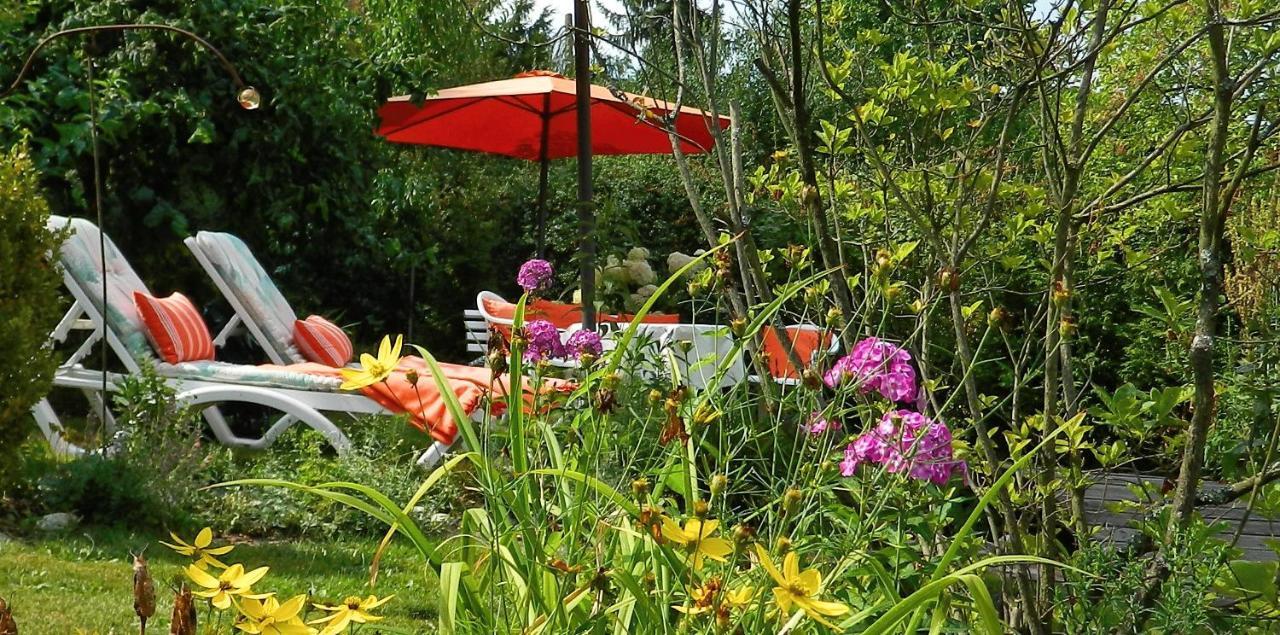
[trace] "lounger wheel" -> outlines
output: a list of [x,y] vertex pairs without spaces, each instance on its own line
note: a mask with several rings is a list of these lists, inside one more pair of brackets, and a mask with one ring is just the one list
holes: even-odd
[[[267,449],[285,431],[300,421],[323,435],[340,456],[346,456],[351,448],[351,442],[343,432],[319,411],[303,402],[271,389],[247,386],[205,386],[178,393],[177,401],[186,406],[197,407],[209,404],[200,409],[218,441],[225,445],[255,449]],[[285,414],[259,438],[251,439],[235,435],[216,407],[220,403],[247,403],[270,407]]]

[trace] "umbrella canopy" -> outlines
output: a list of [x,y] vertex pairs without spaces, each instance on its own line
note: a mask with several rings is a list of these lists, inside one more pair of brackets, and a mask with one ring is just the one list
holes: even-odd
[[[536,161],[573,157],[577,155],[576,94],[574,81],[548,71],[530,71],[509,79],[444,89],[417,105],[408,96],[392,98],[380,108],[378,134],[391,142],[427,145],[482,152]],[[666,130],[647,119],[647,114],[666,116],[674,110],[673,104],[643,96],[624,93],[621,99],[604,86],[591,86],[591,150],[595,155],[668,154],[673,150]],[[710,151],[715,141],[708,129],[712,117],[698,108],[682,107],[674,122],[685,154]],[[718,117],[722,130],[730,125],[729,117]]]

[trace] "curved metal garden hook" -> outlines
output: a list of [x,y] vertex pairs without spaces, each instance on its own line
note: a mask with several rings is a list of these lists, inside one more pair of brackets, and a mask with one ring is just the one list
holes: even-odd
[[72,28],[56,32],[42,39],[28,55],[18,75],[5,91],[0,94],[0,99],[7,97],[16,90],[28,72],[41,49],[54,40],[62,37],[100,32],[139,30],[158,30],[180,34],[194,41],[212,53],[218,60],[220,64],[231,77],[237,89],[237,99],[241,106],[247,110],[257,109],[261,102],[260,96],[254,86],[246,85],[235,67],[221,51],[203,38],[187,30],[169,25],[146,23],[142,24],[122,24],[100,25]]
[[[176,33],[194,41],[212,53],[230,76],[237,90],[237,100],[241,107],[247,110],[255,110],[261,105],[261,96],[254,87],[246,85],[235,67],[221,51],[203,38],[185,29],[163,24],[119,24],[87,26],[61,30],[43,38],[29,53],[16,78],[0,95],[0,101],[15,92],[29,72],[36,57],[45,46],[54,40],[67,36],[135,30],[152,30]],[[99,238],[100,265],[102,269],[102,297],[101,306],[97,307],[103,320],[102,351],[102,409],[107,410],[106,399],[108,389],[108,356],[106,312],[108,277],[106,273],[106,241],[102,218],[102,191],[97,128],[97,109],[93,75],[94,65],[91,53],[87,66],[93,163],[94,204]]]

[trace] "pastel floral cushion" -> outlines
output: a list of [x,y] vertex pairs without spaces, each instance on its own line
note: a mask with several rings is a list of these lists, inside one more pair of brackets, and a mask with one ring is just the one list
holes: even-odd
[[[154,357],[142,319],[138,313],[133,298],[134,292],[151,293],[109,237],[103,237],[105,249],[106,298],[105,317],[108,328],[119,338],[129,352],[137,359],[146,359]],[[94,309],[103,305],[103,281],[104,275],[102,253],[99,249],[100,231],[94,224],[85,219],[50,216],[46,226],[57,232],[69,226],[71,231],[60,248],[59,259],[64,269],[85,293]]]
[[134,292],[135,303],[146,327],[148,336],[160,356],[168,363],[177,363],[182,361],[209,360],[214,358],[214,347],[209,330],[199,312],[189,299],[180,293],[174,293],[166,298],[156,298],[142,292]]
[[174,364],[164,363],[156,364],[157,374],[170,378],[240,384],[274,388],[282,388],[314,391],[337,392],[342,381],[340,377],[304,372],[306,369],[290,370],[279,367],[265,367],[225,363],[211,360],[201,360]]
[[220,232],[201,231],[197,233],[195,240],[214,268],[228,284],[237,300],[250,315],[246,316],[262,328],[269,342],[262,343],[268,345],[283,359],[290,362],[306,361],[293,342],[294,324],[298,319],[292,308],[245,243],[234,235]]
[[323,317],[313,315],[304,320],[296,320],[294,326],[294,340],[299,351],[309,361],[339,368],[344,366],[352,360],[354,352],[351,341],[341,328]]

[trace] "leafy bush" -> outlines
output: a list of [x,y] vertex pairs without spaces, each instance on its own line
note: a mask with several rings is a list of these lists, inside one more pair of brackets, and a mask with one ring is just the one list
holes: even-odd
[[115,397],[117,429],[105,453],[91,455],[58,466],[40,480],[41,503],[50,511],[73,511],[87,521],[105,524],[125,522],[135,526],[161,526],[184,523],[201,486],[208,482],[213,455],[201,439],[202,425],[198,414],[175,406],[175,391],[146,366],[141,374],[125,376]]
[[63,307],[59,292],[60,279],[56,269],[49,265],[46,254],[57,249],[62,237],[45,229],[50,210],[37,184],[38,176],[24,143],[0,154],[0,358],[4,363],[0,365],[0,493],[8,489],[16,461],[15,451],[35,428],[29,413],[31,407],[49,391],[57,360],[45,345]]

